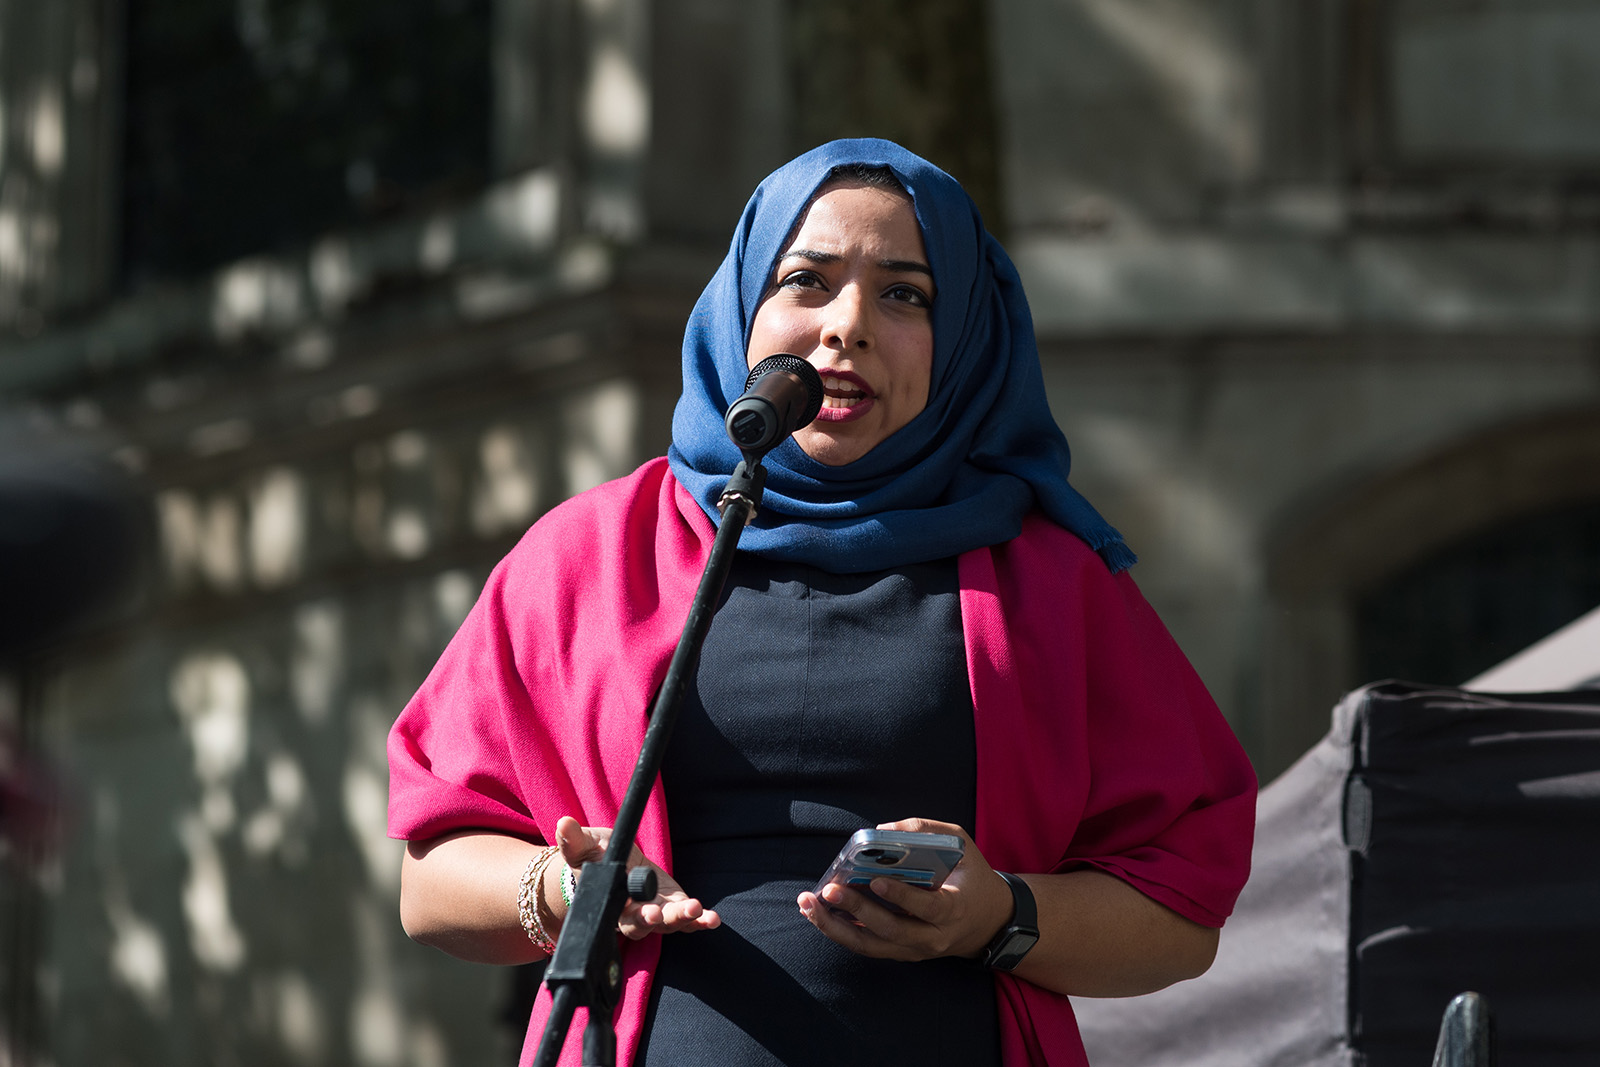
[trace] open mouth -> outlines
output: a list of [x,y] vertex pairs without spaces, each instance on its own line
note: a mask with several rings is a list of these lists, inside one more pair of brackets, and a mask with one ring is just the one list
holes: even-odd
[[816,417],[817,422],[839,424],[853,421],[864,417],[873,410],[876,402],[876,393],[864,379],[852,371],[834,368],[820,370],[824,394],[822,406]]
[[871,398],[871,391],[853,375],[847,376],[824,373],[822,377],[824,392],[823,409],[848,410]]

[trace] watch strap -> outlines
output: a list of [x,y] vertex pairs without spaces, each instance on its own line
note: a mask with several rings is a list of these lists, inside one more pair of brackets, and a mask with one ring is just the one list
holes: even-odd
[[1013,901],[1013,913],[1007,924],[999,931],[986,948],[983,959],[986,966],[1010,971],[1038,939],[1037,906],[1032,892],[1024,880],[1014,874],[996,871],[1006,882],[1012,893]]

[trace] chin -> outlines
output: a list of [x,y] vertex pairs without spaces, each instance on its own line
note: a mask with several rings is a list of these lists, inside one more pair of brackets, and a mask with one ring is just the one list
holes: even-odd
[[875,443],[867,444],[857,441],[839,438],[830,433],[803,430],[795,434],[795,442],[812,460],[827,466],[842,466],[861,458],[869,452]]

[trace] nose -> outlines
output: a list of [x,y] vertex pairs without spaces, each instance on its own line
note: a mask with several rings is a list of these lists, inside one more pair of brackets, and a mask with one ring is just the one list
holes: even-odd
[[841,352],[871,347],[873,340],[873,326],[869,301],[858,284],[851,283],[843,286],[828,306],[829,314],[824,318],[821,342],[823,347]]

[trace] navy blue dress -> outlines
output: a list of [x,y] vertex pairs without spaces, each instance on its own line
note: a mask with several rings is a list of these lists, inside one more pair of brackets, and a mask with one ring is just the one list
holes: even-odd
[[974,826],[976,755],[954,559],[867,574],[835,575],[806,565],[777,563],[740,552],[662,768],[677,878],[686,890],[722,915],[717,931],[664,936],[639,1059],[646,1066],[869,1063],[999,1065],[998,1034],[992,977],[977,961],[950,958],[911,963],[863,958],[826,939],[799,914],[795,896],[812,887],[851,832],[915,815]]

